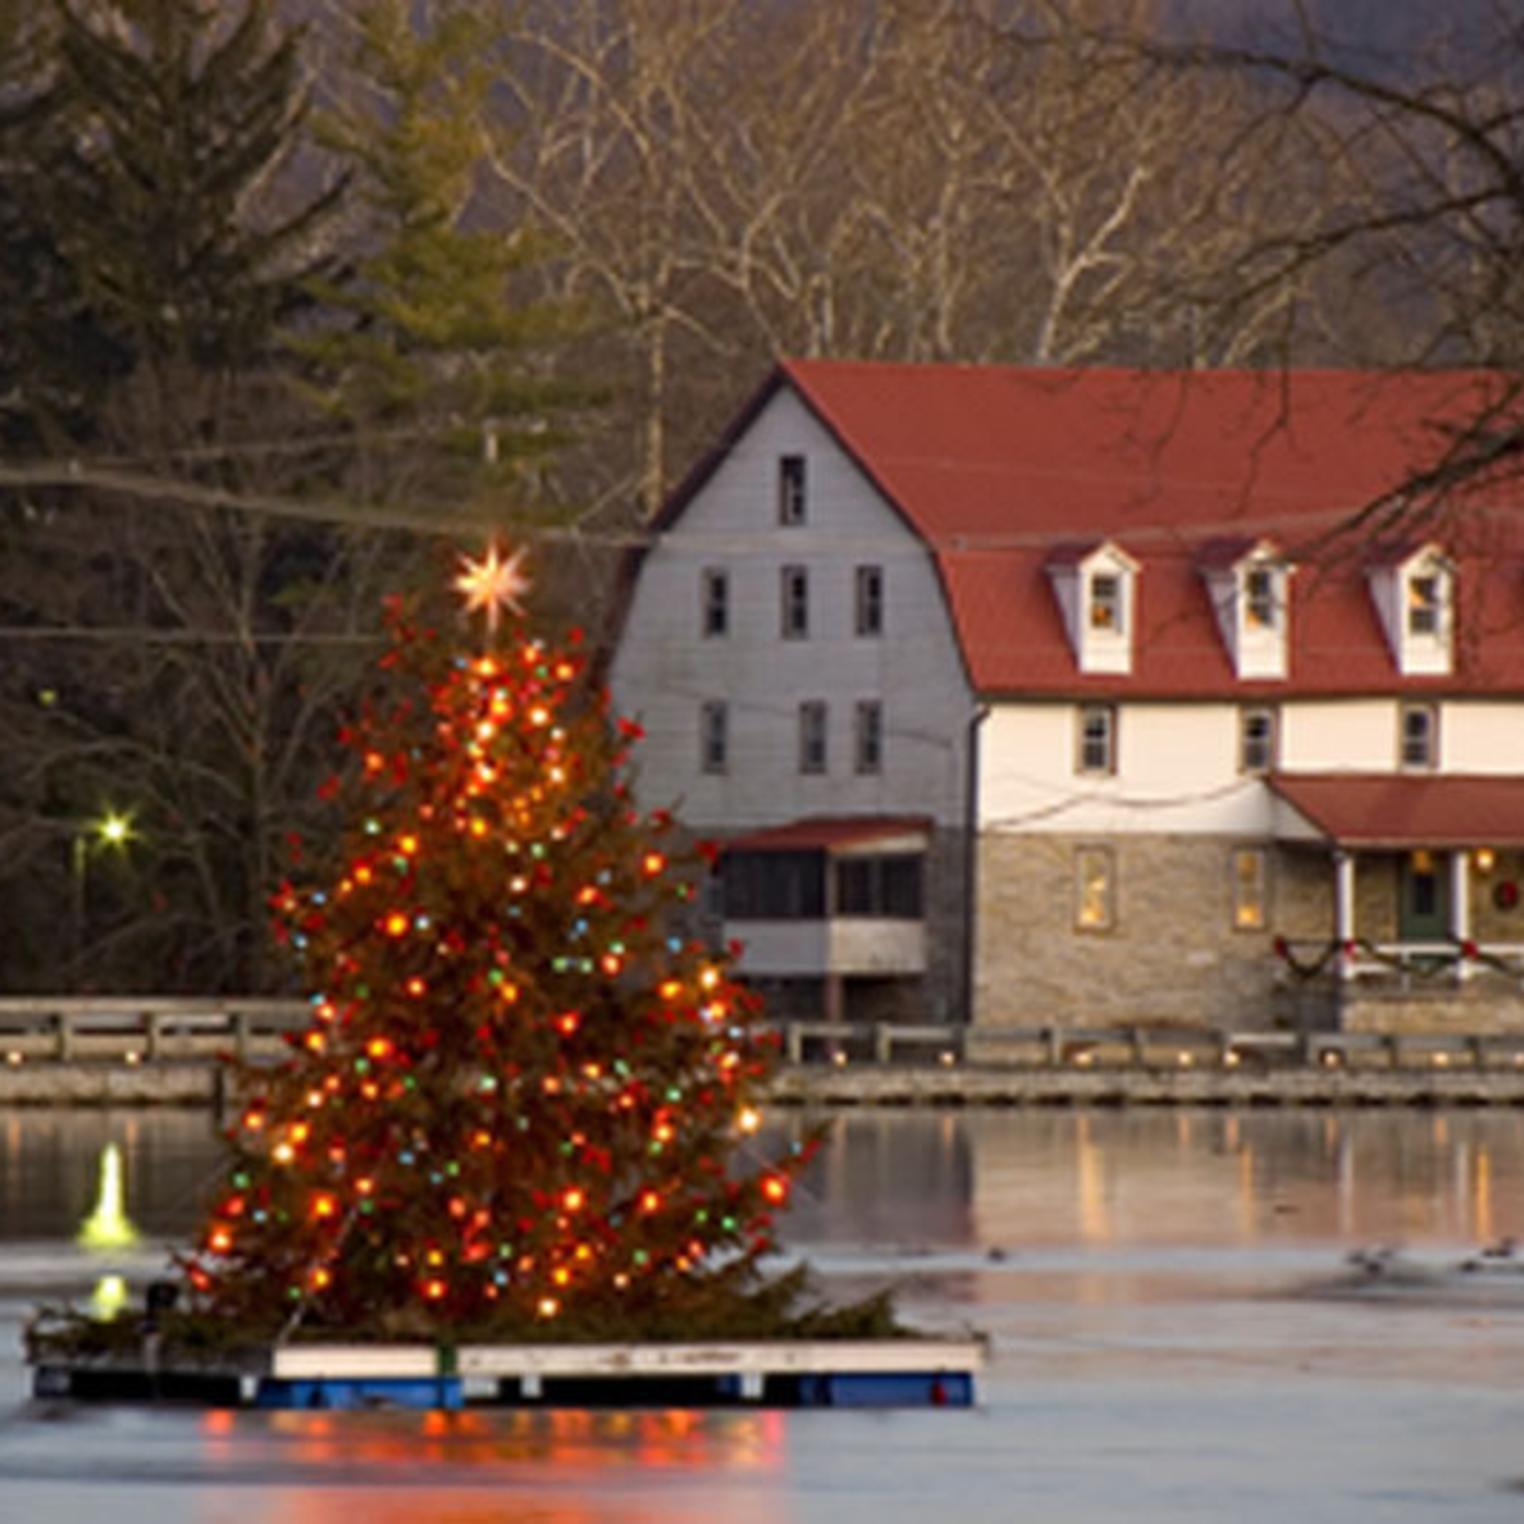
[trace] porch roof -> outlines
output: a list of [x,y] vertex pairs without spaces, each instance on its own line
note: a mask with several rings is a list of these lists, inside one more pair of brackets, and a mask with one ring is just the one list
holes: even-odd
[[[1332,844],[1373,849],[1454,848],[1524,846],[1524,776],[1379,774],[1276,774],[1268,779],[1270,788],[1302,818],[1278,834],[1292,838],[1323,839]],[[1303,822],[1311,831],[1294,827]]]
[[897,848],[910,851],[925,850],[932,827],[930,818],[922,816],[856,816],[846,817],[817,816],[803,818],[725,841],[722,852],[799,851],[820,850],[828,853]]

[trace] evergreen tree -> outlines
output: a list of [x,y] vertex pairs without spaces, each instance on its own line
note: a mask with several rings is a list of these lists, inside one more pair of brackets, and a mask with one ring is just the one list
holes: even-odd
[[510,500],[513,519],[546,515],[546,493],[526,487],[527,469],[545,461],[565,439],[555,420],[592,400],[593,392],[556,381],[552,351],[580,327],[574,310],[525,297],[526,275],[547,252],[531,229],[496,227],[483,193],[489,137],[484,120],[496,81],[497,31],[479,6],[447,0],[421,6],[408,0],[374,0],[357,8],[355,47],[342,97],[322,119],[324,141],[357,171],[366,249],[341,275],[315,283],[314,291],[339,319],[297,345],[311,365],[314,390],[324,407],[353,427],[359,459],[349,482],[369,498],[426,493],[431,501]]
[[[479,654],[459,654],[439,633],[394,608],[382,697],[344,735],[357,764],[333,789],[346,823],[339,861],[310,888],[282,887],[277,910],[311,989],[312,1023],[277,1074],[247,1077],[260,1088],[232,1130],[232,1177],[185,1266],[195,1308],[229,1331],[269,1335],[286,1326],[403,1336],[592,1337],[775,1333],[785,1326],[826,1329],[829,1315],[809,1312],[788,1324],[795,1281],[762,1282],[756,1267],[807,1147],[772,1165],[739,1158],[777,1052],[754,997],[730,979],[724,959],[677,929],[694,890],[668,818],[637,813],[619,773],[634,726],[612,727],[575,639],[558,646],[515,620]],[[517,557],[501,563],[493,551],[461,584],[490,615],[517,595]]]
[[101,399],[112,380],[123,372],[130,357],[88,304],[80,274],[61,249],[50,192],[67,143],[52,102],[56,65],[56,30],[52,11],[25,4],[0,3],[0,308],[7,316],[0,328],[0,451],[28,456],[90,437],[97,420]]
[[50,192],[56,236],[93,301],[142,363],[186,362],[206,372],[247,364],[268,354],[272,336],[302,298],[302,283],[320,268],[313,237],[342,194],[342,181],[276,211],[270,187],[296,150],[308,102],[300,68],[301,31],[277,26],[271,0],[245,0],[235,9],[206,0],[111,0],[103,6],[59,0],[58,72],[49,107],[66,129],[67,147],[53,168]]

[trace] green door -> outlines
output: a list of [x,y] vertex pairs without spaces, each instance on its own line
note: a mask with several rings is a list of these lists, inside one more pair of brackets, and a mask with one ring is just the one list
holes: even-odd
[[1450,938],[1449,865],[1448,858],[1440,854],[1415,852],[1400,859],[1398,932],[1400,940],[1406,942],[1444,942]]

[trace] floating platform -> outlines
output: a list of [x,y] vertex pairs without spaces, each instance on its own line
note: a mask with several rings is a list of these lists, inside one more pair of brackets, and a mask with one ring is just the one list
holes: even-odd
[[89,1402],[158,1403],[273,1409],[457,1409],[470,1406],[589,1408],[677,1407],[860,1408],[969,1407],[974,1403],[974,1378],[985,1360],[981,1341],[910,1339],[865,1341],[838,1340],[671,1344],[399,1345],[288,1344],[237,1367],[179,1364],[170,1359],[111,1360],[39,1360],[33,1371],[35,1397]]

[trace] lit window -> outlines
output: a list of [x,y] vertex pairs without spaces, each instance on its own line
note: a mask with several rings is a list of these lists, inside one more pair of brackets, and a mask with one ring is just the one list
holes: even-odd
[[858,774],[877,774],[882,771],[883,755],[883,719],[882,704],[874,699],[857,702],[855,714],[855,769]]
[[858,636],[877,637],[884,632],[884,584],[882,568],[875,565],[860,565],[855,570],[855,631]]
[[1275,710],[1267,707],[1253,707],[1240,710],[1240,770],[1245,773],[1257,774],[1270,772],[1275,768],[1277,760],[1277,727]]
[[1407,586],[1408,600],[1407,617],[1409,635],[1439,635],[1442,624],[1443,591],[1441,578],[1437,574],[1426,573],[1409,578]]
[[804,639],[809,634],[809,582],[807,569],[801,566],[784,566],[781,571],[781,633],[784,639]]
[[728,766],[728,709],[725,701],[707,701],[702,705],[700,715],[700,759],[702,772],[710,774],[724,774]]
[[1399,713],[1401,765],[1406,768],[1421,769],[1434,769],[1438,764],[1438,715],[1435,706],[1428,704],[1408,704],[1401,706]]
[[722,637],[728,633],[729,621],[729,584],[728,573],[722,569],[709,568],[702,573],[701,614],[701,626],[704,637]]
[[1102,847],[1080,847],[1075,852],[1075,922],[1078,929],[1085,931],[1111,930],[1115,922],[1115,866],[1112,850]]
[[1093,630],[1122,633],[1124,628],[1123,583],[1121,576],[1113,573],[1094,573],[1089,580],[1089,627]]
[[1278,601],[1275,571],[1264,567],[1253,567],[1246,572],[1244,580],[1244,613],[1246,629],[1273,630],[1278,626]]
[[1262,930],[1267,922],[1266,898],[1267,861],[1265,849],[1257,848],[1236,849],[1232,855],[1233,927],[1242,930]]
[[799,772],[806,774],[824,774],[827,770],[827,704],[822,700],[809,700],[799,704]]
[[1084,773],[1114,773],[1116,765],[1116,712],[1110,705],[1087,705],[1080,708],[1077,756],[1077,771]]
[[806,520],[807,497],[806,490],[806,461],[803,455],[786,455],[779,458],[778,489],[778,516],[780,524],[786,526],[801,526]]

